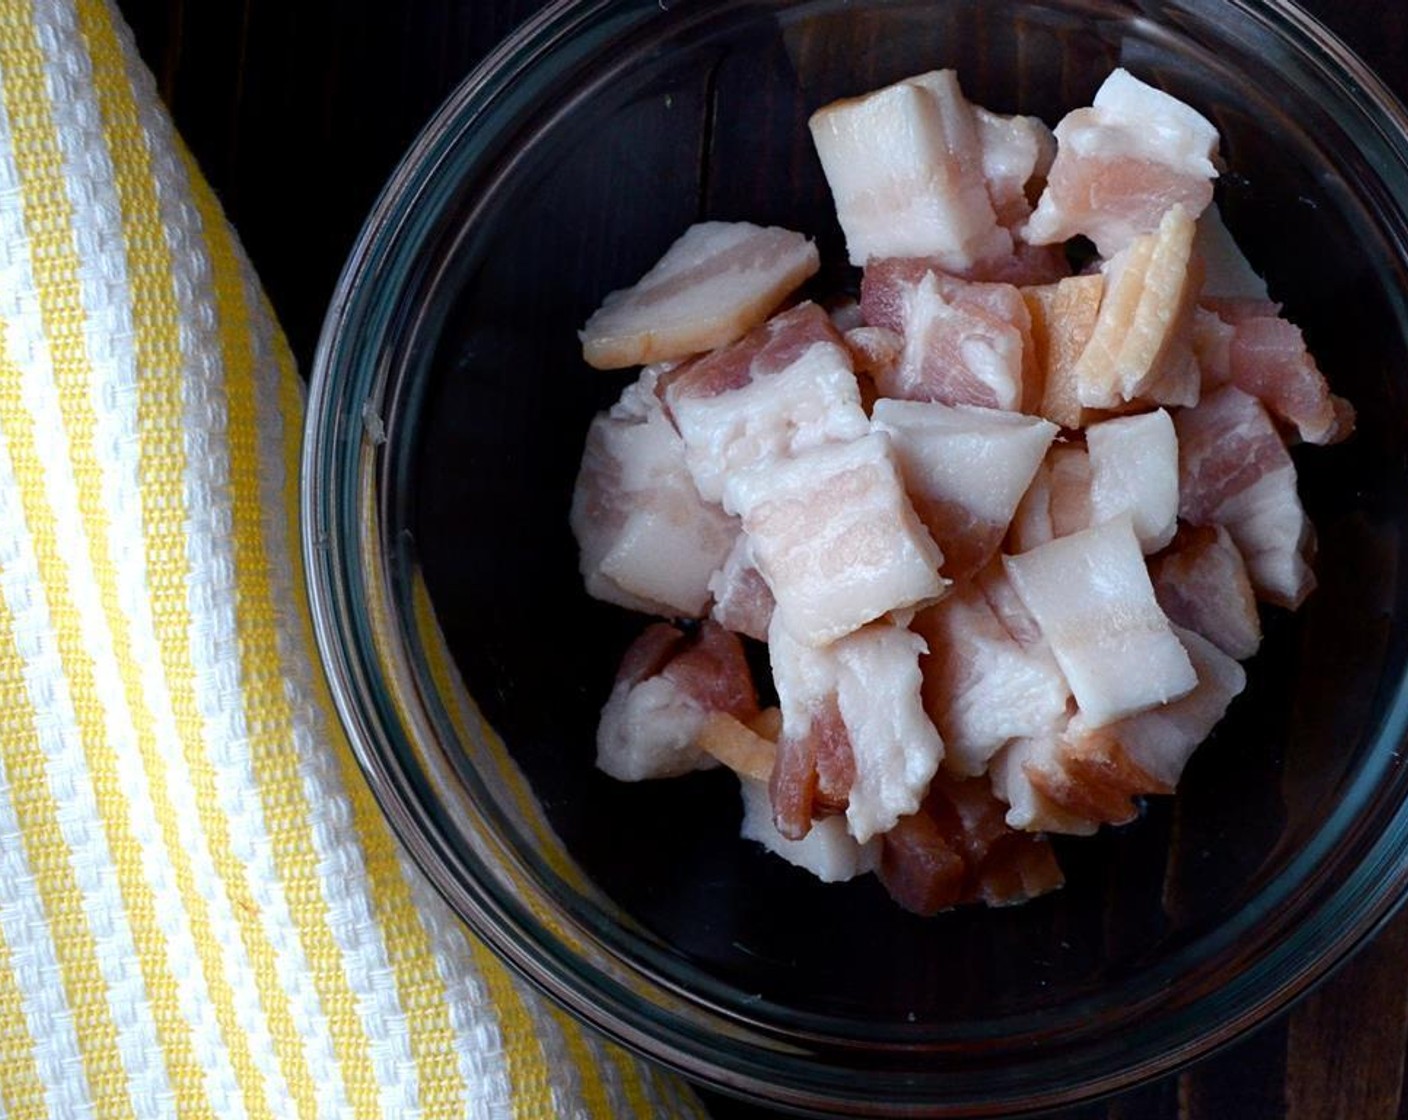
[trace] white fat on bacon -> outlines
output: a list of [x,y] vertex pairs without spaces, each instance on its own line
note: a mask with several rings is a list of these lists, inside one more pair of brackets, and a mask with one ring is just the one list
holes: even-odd
[[745,222],[707,222],[691,226],[644,277],[632,287],[609,293],[580,333],[585,361],[598,369],[612,369],[683,358],[734,342],[760,323],[820,267],[816,247],[801,234],[775,227],[761,227]]
[[[919,659],[927,647],[919,636],[896,624],[872,624],[818,650],[800,641],[775,616],[769,636],[769,654],[783,720],[779,748],[779,770],[789,741],[805,740],[819,729],[815,726],[830,711],[838,713],[853,765],[853,775],[845,797],[845,816],[849,833],[861,844],[893,827],[898,818],[916,811],[944,753],[944,743],[922,705]],[[775,780],[773,810],[781,815]]]
[[1313,530],[1298,497],[1295,467],[1262,403],[1230,384],[1203,399],[1196,407],[1180,411],[1175,418],[1180,457],[1180,517],[1194,525],[1224,525],[1245,560],[1251,583],[1259,598],[1294,609],[1316,585],[1306,557],[1313,545]]
[[802,643],[820,647],[890,612],[922,605],[940,598],[946,583],[938,573],[943,557],[906,497],[889,435],[876,431],[850,443],[825,445],[767,467],[738,473],[728,479],[724,505],[740,512],[755,563],[776,599],[775,614]]
[[1003,558],[1009,580],[1047,639],[1088,726],[1098,727],[1187,693],[1196,683],[1195,672],[1156,600],[1140,547],[1128,518],[1121,518],[1079,533],[1059,538],[1018,556]]
[[1184,526],[1179,530],[1171,547],[1150,562],[1150,573],[1159,603],[1173,624],[1198,633],[1232,657],[1241,661],[1257,653],[1262,635],[1255,597],[1242,555],[1224,526]]
[[1090,502],[1092,523],[1098,524],[1128,515],[1144,553],[1155,553],[1173,540],[1178,512],[1178,445],[1172,418],[1163,408],[1150,413],[1107,420],[1085,429],[1090,468]]
[[1167,210],[1178,204],[1196,218],[1212,200],[1218,135],[1212,124],[1183,102],[1142,82],[1122,69],[1115,69],[1097,91],[1092,107],[1073,110],[1056,127],[1057,153],[1039,204],[1022,232],[1026,240],[1037,245],[1064,241],[1079,234],[1093,239],[1101,255],[1108,258],[1128,246],[1136,237],[1153,231]]
[[649,625],[626,652],[597,729],[597,766],[609,775],[625,782],[670,777],[715,765],[714,760],[700,749],[696,740],[710,713],[719,711],[744,721],[758,715],[757,696],[739,639],[707,620],[692,638],[671,625],[660,623]]
[[872,409],[872,428],[890,434],[907,491],[919,516],[944,555],[943,575],[954,580],[966,578],[987,563],[999,546],[1016,509],[1057,432],[1056,426],[1039,418],[998,410],[881,398]]
[[732,345],[674,369],[662,378],[664,400],[683,440],[685,462],[701,495],[712,502],[723,498],[726,478],[826,443],[851,441],[868,433],[869,425],[845,345],[824,311],[810,302],[778,315]]
[[[924,704],[945,742],[945,768],[958,775],[975,776],[983,773],[992,755],[1011,739],[1048,734],[1065,722],[1069,689],[1045,640],[1019,641],[991,605],[982,584],[989,580],[965,583],[937,604],[917,613],[910,627],[924,638],[930,652],[922,659]],[[999,569],[991,574],[997,580],[1005,582]]]
[[641,380],[628,387],[615,407],[595,418],[588,433],[569,518],[580,549],[580,567],[588,592],[597,598],[636,610],[664,615],[700,616],[708,609],[710,576],[724,561],[738,532],[738,521],[700,497],[685,466],[685,446],[654,397],[653,382],[659,371],[648,367]]
[[743,805],[742,837],[758,843],[787,862],[808,871],[824,882],[841,882],[875,870],[880,860],[880,840],[878,836],[863,844],[856,841],[847,830],[845,818],[838,816],[828,817],[814,822],[808,832],[799,841],[782,836],[775,825],[767,782],[740,776],[740,786]]
[[817,111],[809,120],[812,137],[834,200],[852,264],[861,265],[883,257],[936,257],[951,271],[961,271],[982,261],[1010,255],[1013,246],[1010,234],[998,224],[984,177],[983,154],[973,108],[964,97],[952,70],[923,74],[859,97],[835,102]]
[[897,361],[877,367],[871,374],[882,397],[969,405],[1015,411],[1021,408],[1036,358],[1031,341],[1031,316],[1018,288],[1010,284],[968,281],[938,270],[932,260],[875,260],[863,274],[861,308],[869,325],[893,330],[903,341]]

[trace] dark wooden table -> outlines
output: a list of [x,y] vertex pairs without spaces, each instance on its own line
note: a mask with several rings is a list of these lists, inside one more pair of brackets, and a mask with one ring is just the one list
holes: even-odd
[[[425,119],[479,58],[543,2],[524,0],[118,0],[182,132],[215,187],[254,261],[305,368],[338,272],[376,192]],[[1408,1033],[1408,914],[1403,914],[1317,991],[1251,1037],[1186,1071],[1103,1103],[1059,1114],[1066,1120],[1408,1120],[1404,1073]],[[1342,36],[1408,101],[1408,0],[1303,0],[1304,5]],[[711,1099],[718,1117],[770,1116],[755,1108]]]

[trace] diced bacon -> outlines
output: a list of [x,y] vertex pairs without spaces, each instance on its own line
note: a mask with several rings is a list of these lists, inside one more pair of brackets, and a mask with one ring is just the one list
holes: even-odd
[[661,623],[648,627],[627,652],[597,729],[597,766],[613,777],[626,782],[674,776],[714,764],[696,745],[696,738],[710,712],[723,712],[745,721],[758,714],[756,693],[741,646],[736,637],[706,619],[692,639],[674,627]]
[[1187,693],[1197,683],[1194,671],[1157,603],[1138,542],[1128,519],[1122,518],[1073,535],[1060,538],[1018,556],[1003,558],[1008,577],[1047,639],[1088,726],[1098,727]]
[[777,756],[776,743],[763,736],[751,726],[724,712],[714,711],[707,715],[695,737],[696,747],[740,775],[765,783],[769,781]]
[[1180,205],[1167,211],[1155,232],[1139,237],[1105,265],[1105,287],[1094,330],[1073,371],[1079,404],[1091,408],[1115,408],[1136,400],[1169,405],[1191,405],[1198,400],[1200,377],[1190,342],[1190,331],[1200,280],[1200,264],[1192,254],[1193,220]]
[[808,122],[836,207],[852,264],[863,266],[875,258],[934,256],[951,269],[963,269],[985,259],[1006,256],[1012,249],[1011,235],[997,223],[983,175],[983,159],[973,110],[962,94],[952,70],[917,76],[858,98],[835,102],[817,111]]
[[1201,635],[1230,656],[1241,661],[1254,655],[1261,642],[1261,629],[1254,594],[1242,555],[1223,526],[1182,526],[1169,550],[1151,561],[1150,569],[1157,599],[1172,623]]
[[877,873],[891,898],[903,908],[921,916],[931,916],[958,904],[963,898],[968,871],[966,862],[952,841],[951,830],[943,828],[932,814],[922,810],[903,817],[881,837],[881,857]]
[[830,442],[847,442],[867,433],[869,425],[844,343],[823,311],[809,302],[776,317],[734,345],[677,368],[662,379],[664,401],[684,441],[685,461],[700,493],[710,502],[722,498],[725,477]]
[[741,834],[744,839],[753,840],[790,863],[810,872],[823,882],[845,881],[875,870],[880,862],[880,841],[878,837],[862,845],[849,835],[843,818],[833,817],[816,822],[802,839],[788,839],[774,825],[767,783],[744,777],[740,781],[744,810]]
[[1180,517],[1195,525],[1224,525],[1244,558],[1253,588],[1261,599],[1292,608],[1297,607],[1316,584],[1307,559],[1314,538],[1296,490],[1296,470],[1271,419],[1260,402],[1233,386],[1226,386],[1175,417],[1180,459]]
[[1331,444],[1344,439],[1353,431],[1354,413],[1348,402],[1331,394],[1327,382],[1306,347],[1300,329],[1282,317],[1262,316],[1243,318],[1235,324],[1229,350],[1230,380],[1241,390],[1258,398],[1273,415],[1294,427],[1302,440],[1315,444]]
[[895,331],[882,327],[861,326],[847,331],[844,337],[856,371],[874,380],[892,380],[904,353],[904,338]]
[[956,270],[949,274],[966,281],[1009,284],[1020,287],[1024,286],[1053,284],[1071,276],[1071,268],[1064,250],[1060,245],[1035,246],[1018,241],[1012,253],[1002,257],[986,260],[969,268]]
[[960,780],[938,774],[919,812],[902,819],[884,836],[879,876],[894,900],[913,913],[928,916],[955,905],[979,901],[992,906],[1017,904],[1059,887],[1065,881],[1045,839],[1013,832],[1003,821],[1004,806],[993,795],[986,780]]
[[685,447],[651,392],[639,382],[628,388],[617,406],[595,418],[589,430],[569,518],[580,549],[580,567],[589,595],[632,609],[664,615],[700,616],[708,608],[710,575],[722,563],[738,531],[738,523],[717,505],[701,499],[685,466]]
[[1025,383],[1034,378],[1030,340],[1030,315],[1018,289],[1014,285],[970,282],[934,270],[929,260],[881,260],[867,268],[863,279],[861,306],[868,324],[896,331],[905,340],[900,362],[874,374],[881,396],[1015,410],[1022,404]]
[[1010,739],[1045,734],[1064,723],[1069,689],[1045,641],[1020,644],[992,608],[979,582],[964,584],[935,605],[917,613],[910,627],[924,638],[930,652],[921,661],[924,705],[945,743],[945,767],[955,774],[974,775],[983,773],[991,756]]
[[1064,737],[1063,760],[1067,770],[1078,784],[1106,771],[1117,744],[1129,766],[1148,776],[1147,785],[1129,790],[1131,795],[1172,792],[1194,750],[1208,738],[1234,698],[1243,691],[1246,681],[1245,672],[1236,660],[1193,631],[1175,628],[1175,634],[1186,650],[1198,676],[1197,686],[1186,696],[1103,728],[1088,730],[1080,716],[1073,718]]
[[1171,416],[1161,408],[1153,412],[1103,421],[1085,430],[1091,475],[1090,496],[1092,523],[1097,524],[1128,515],[1144,553],[1155,553],[1169,543],[1175,533],[1178,508],[1178,455],[1177,438]]
[[1026,552],[1052,540],[1088,529],[1092,524],[1090,459],[1083,443],[1055,443],[1051,448],[1016,510],[1009,535],[1009,551],[1016,553]]
[[721,568],[710,577],[708,588],[714,598],[710,617],[727,629],[765,642],[775,603],[771,590],[753,562],[750,545],[746,534],[740,533]]
[[[801,643],[776,618],[769,636],[769,653],[784,722],[772,788],[775,820],[781,834],[797,838],[792,804],[779,805],[779,776],[792,743],[811,744],[797,752],[813,759],[814,791],[821,790],[828,752],[835,752],[842,735],[849,746],[849,762],[838,757],[830,764],[839,779],[845,776],[844,766],[853,767],[844,806],[850,834],[862,842],[891,828],[900,816],[915,812],[943,754],[943,742],[922,707],[919,657],[925,650],[923,639],[901,627],[884,622],[863,628],[819,650]],[[833,725],[838,714],[840,729]]]
[[920,606],[941,596],[945,584],[938,572],[944,558],[918,518],[904,492],[889,435],[874,432],[851,443],[824,445],[767,469],[745,472],[730,478],[725,503],[741,513],[756,564],[776,599],[774,627],[779,617],[799,640],[814,647],[826,644],[891,611]]
[[1231,381],[1231,344],[1236,329],[1212,310],[1199,306],[1194,311],[1191,323],[1191,341],[1194,355],[1199,368],[1200,384],[1200,395],[1204,395]]
[[1045,803],[1080,820],[1117,824],[1132,820],[1138,813],[1137,799],[1146,795],[1172,793],[1192,752],[1205,740],[1245,685],[1245,674],[1238,663],[1193,631],[1175,630],[1197,674],[1197,686],[1184,697],[1101,728],[1090,728],[1079,714],[1073,718],[1055,747],[1036,754],[1024,761],[1022,774]]
[[1218,206],[1214,201],[1199,217],[1195,237],[1195,250],[1204,262],[1204,276],[1200,299],[1246,299],[1265,301],[1269,298],[1265,281],[1256,273],[1225,225]]
[[891,435],[905,486],[916,511],[944,555],[942,574],[952,580],[964,579],[987,563],[999,546],[1016,509],[1058,429],[1047,421],[1014,413],[972,407],[880,399],[872,410],[872,428]]
[[1080,404],[1075,373],[1079,359],[1086,349],[1096,325],[1105,283],[1102,274],[1094,273],[1021,289],[1032,321],[1032,336],[1038,368],[1044,372],[1040,402],[1035,411],[1066,429],[1082,428],[1089,420],[1089,414]]
[[610,293],[580,333],[585,361],[599,369],[614,369],[690,356],[734,342],[759,324],[819,267],[818,251],[803,235],[779,228],[740,223],[707,222],[691,226],[635,286]]
[[1189,106],[1118,69],[1112,72],[1095,96],[1092,107],[1071,111],[1054,129],[1058,147],[1045,190],[1022,235],[1033,244],[1059,243],[1079,234],[1093,239],[1102,257],[1112,257],[1138,237],[1154,230],[1171,207],[1179,206],[1196,218],[1212,200],[1218,137],[1215,127]]
[[1044,785],[1043,775],[1060,774],[1057,754],[1060,744],[1059,734],[1055,733],[1041,737],[1013,740],[992,758],[988,773],[994,795],[1009,806],[1005,818],[1009,827],[1026,832],[1044,832],[1071,835],[1090,835],[1097,831],[1100,821],[1074,813],[1048,798],[1032,779],[1032,774]]
[[976,106],[974,111],[984,176],[989,196],[999,224],[1010,229],[1024,221],[1032,213],[1027,188],[1035,180],[1044,179],[1050,169],[1056,153],[1056,141],[1050,129],[1040,119],[1029,116],[1004,116]]

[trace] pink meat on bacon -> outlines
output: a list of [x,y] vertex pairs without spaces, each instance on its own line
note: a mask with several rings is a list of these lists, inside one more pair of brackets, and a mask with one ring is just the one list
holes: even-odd
[[1179,411],[1174,420],[1179,442],[1180,518],[1195,525],[1223,525],[1244,557],[1253,588],[1261,599],[1292,608],[1300,604],[1316,584],[1307,559],[1313,543],[1312,529],[1297,493],[1295,468],[1272,421],[1261,403],[1231,384],[1203,399],[1196,407]]
[[1020,414],[965,406],[880,399],[872,410],[872,428],[891,435],[907,491],[918,515],[945,556],[941,574],[952,580],[963,580],[985,565],[997,550],[1020,502],[1058,429],[1052,423]]
[[738,531],[738,521],[699,495],[686,468],[684,444],[662,412],[654,393],[654,372],[648,369],[642,380],[628,387],[615,407],[595,418],[590,428],[574,492],[569,520],[580,547],[580,568],[590,595],[628,608],[663,615],[699,616],[708,609],[710,575],[722,564]]
[[713,596],[711,617],[728,630],[765,642],[775,604],[771,590],[753,562],[751,548],[745,534],[740,533],[724,564],[709,580],[708,587]]
[[1182,526],[1169,549],[1151,560],[1150,571],[1159,603],[1173,624],[1196,632],[1239,661],[1254,656],[1261,642],[1261,630],[1254,592],[1241,554],[1224,526]]
[[1016,410],[1023,404],[1025,385],[1034,379],[1035,356],[1031,343],[1031,318],[1020,292],[1014,285],[966,281],[934,269],[932,261],[909,259],[879,260],[867,268],[863,279],[861,308],[868,324],[896,331],[905,341],[900,361],[892,368],[875,374],[877,387],[883,397]]
[[867,433],[869,426],[845,344],[822,308],[807,302],[777,316],[735,344],[673,369],[661,379],[661,396],[684,442],[685,462],[702,496],[714,502],[723,496],[725,478],[829,442],[847,442]]
[[635,286],[610,293],[580,333],[585,361],[599,369],[614,369],[687,357],[734,342],[760,323],[820,266],[816,248],[801,234],[774,227],[760,227],[747,223],[709,222],[691,226]]
[[597,766],[618,780],[633,781],[674,776],[714,764],[695,744],[695,738],[710,712],[723,712],[745,722],[759,714],[756,692],[740,642],[735,636],[706,619],[692,637],[664,622],[649,626],[625,653],[613,690],[602,713],[597,736]]
[[894,826],[899,817],[915,812],[943,754],[943,742],[922,708],[919,657],[925,648],[921,638],[902,628],[885,622],[868,626],[817,650],[799,642],[775,618],[769,637],[769,653],[783,721],[771,787],[776,827],[783,836],[798,840],[817,811],[844,809],[850,835],[862,843]]
[[1354,426],[1354,411],[1347,401],[1330,393],[1326,380],[1305,345],[1301,330],[1289,321],[1275,314],[1239,317],[1234,323],[1228,354],[1230,381],[1243,391],[1258,398],[1273,416],[1294,427],[1301,440],[1315,444],[1331,444],[1347,438]]
[[1212,200],[1218,137],[1215,127],[1187,105],[1116,68],[1097,92],[1092,106],[1070,112],[1055,128],[1058,150],[1043,194],[1022,235],[1033,244],[1058,243],[1080,234],[1093,239],[1103,257],[1111,257],[1141,235],[1155,230],[1164,214],[1177,204],[1196,218]]

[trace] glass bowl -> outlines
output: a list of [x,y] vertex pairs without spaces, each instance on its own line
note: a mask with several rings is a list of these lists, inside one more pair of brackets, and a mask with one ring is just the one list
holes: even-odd
[[[505,958],[587,1022],[660,1062],[722,1089],[817,1114],[989,1115],[1047,1108],[1122,1088],[1206,1053],[1284,1006],[1374,930],[1401,897],[1408,868],[1408,777],[1404,770],[1408,475],[1408,117],[1360,62],[1298,9],[1276,0],[1046,0],[587,0],[548,8],[469,77],[426,129],[379,201],[336,293],[314,370],[303,468],[305,543],[321,650],[344,723],[377,795],[408,849],[470,926]],[[873,878],[827,887],[740,839],[737,788],[719,771],[668,782],[620,785],[594,770],[594,727],[621,653],[641,621],[584,595],[566,515],[587,424],[630,377],[586,370],[574,333],[607,291],[633,282],[690,222],[713,217],[784,225],[815,235],[826,263],[819,290],[848,282],[839,232],[804,122],[816,106],[929,68],[954,67],[974,102],[1055,119],[1087,99],[1117,64],[1195,104],[1220,127],[1227,168],[1216,189],[1226,219],[1361,420],[1349,443],[1297,457],[1305,502],[1319,530],[1319,588],[1298,615],[1272,614],[1245,693],[1190,766],[1176,799],[1154,799],[1137,823],[1059,848],[1068,886],[1021,908],[915,918],[892,905]]]

